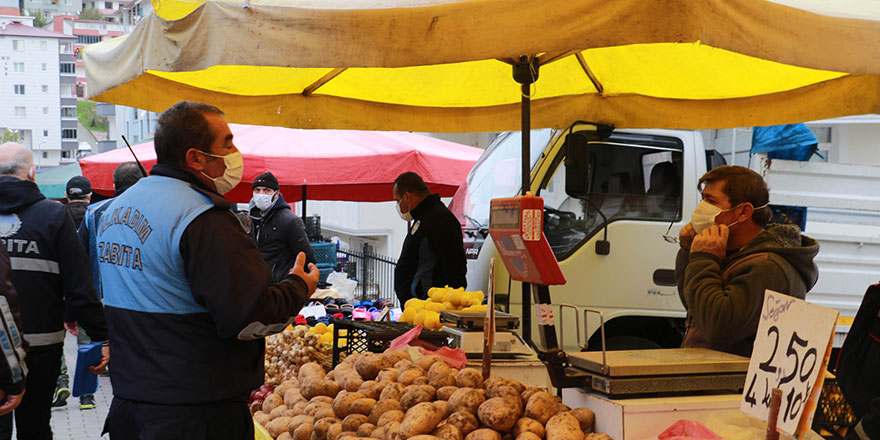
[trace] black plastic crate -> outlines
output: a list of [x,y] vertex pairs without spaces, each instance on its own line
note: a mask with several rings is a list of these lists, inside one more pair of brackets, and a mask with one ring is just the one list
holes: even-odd
[[[365,352],[381,353],[390,347],[391,341],[415,327],[413,324],[402,322],[334,320],[334,331],[332,357],[332,364],[334,368],[339,362],[341,354],[346,354]],[[439,347],[448,345],[449,341],[448,333],[442,331],[423,329],[418,339]],[[339,336],[339,330],[347,330],[347,336]],[[340,338],[345,339],[346,343],[340,344]]]
[[812,429],[824,436],[830,436],[830,438],[842,438],[845,434],[846,430],[856,425],[858,421],[850,406],[846,401],[838,385],[836,378],[831,377],[827,377],[824,382],[817,408],[814,416]]
[[305,219],[305,230],[308,237],[310,241],[315,242],[319,242],[323,240],[321,226],[320,216],[316,215],[311,216],[307,216]]

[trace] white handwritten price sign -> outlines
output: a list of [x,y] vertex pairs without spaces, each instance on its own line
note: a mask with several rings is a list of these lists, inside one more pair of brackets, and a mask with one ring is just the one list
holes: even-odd
[[825,369],[838,313],[834,310],[819,306],[779,293],[767,290],[764,301],[741,404],[741,410],[765,421],[768,417],[772,390],[779,387],[782,391],[782,400],[777,421],[777,429],[792,435],[799,435],[810,424],[818,400]]

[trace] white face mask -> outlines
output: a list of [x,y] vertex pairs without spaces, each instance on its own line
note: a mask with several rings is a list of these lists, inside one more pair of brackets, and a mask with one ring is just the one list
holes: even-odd
[[222,158],[226,167],[223,175],[213,179],[202,171],[203,175],[214,183],[216,191],[221,194],[225,194],[231,190],[241,182],[243,171],[243,163],[242,154],[238,151],[232,153],[225,156],[219,156],[199,150],[196,151],[211,157]]
[[273,202],[273,195],[267,194],[254,194],[252,200],[255,206],[262,211],[266,211],[270,207],[272,206]]
[[400,208],[399,201],[396,204],[396,209],[398,214],[404,221],[409,222],[413,220],[413,218],[410,212],[403,213]]
[[[701,200],[694,210],[692,215],[691,224],[697,234],[698,234],[714,225],[715,225],[715,218],[720,214],[737,208],[743,204],[740,204],[729,209],[725,210],[711,204],[704,200]],[[756,211],[768,206],[768,203],[754,209]],[[727,226],[729,228],[739,223],[738,220]]]

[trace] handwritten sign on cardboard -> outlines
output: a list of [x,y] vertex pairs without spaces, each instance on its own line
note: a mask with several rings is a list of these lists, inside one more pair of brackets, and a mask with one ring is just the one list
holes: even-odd
[[798,435],[809,425],[816,407],[828,358],[828,353],[838,315],[837,311],[806,302],[783,294],[767,290],[765,297],[741,403],[741,410],[752,416],[766,420],[769,412],[771,391],[776,387],[782,390],[782,401],[777,421],[777,429],[792,435]]

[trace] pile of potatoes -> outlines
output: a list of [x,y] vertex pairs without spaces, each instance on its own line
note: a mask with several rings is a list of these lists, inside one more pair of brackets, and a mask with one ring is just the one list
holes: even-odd
[[493,376],[484,382],[479,371],[469,368],[458,371],[449,367],[439,356],[428,356],[412,361],[406,352],[390,349],[381,354],[352,354],[328,374],[316,362],[303,365],[297,377],[283,382],[261,403],[250,407],[254,417],[276,440],[357,440],[361,439],[392,440],[612,440],[605,434],[592,433],[594,414],[588,408],[571,409],[564,405],[554,396],[538,388],[527,387],[516,381]]

